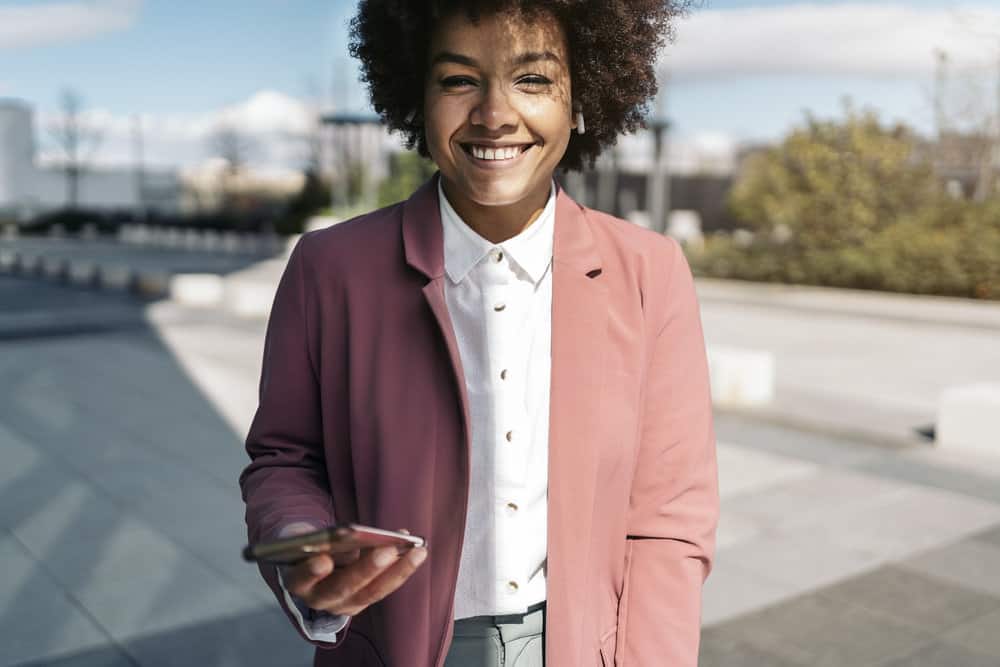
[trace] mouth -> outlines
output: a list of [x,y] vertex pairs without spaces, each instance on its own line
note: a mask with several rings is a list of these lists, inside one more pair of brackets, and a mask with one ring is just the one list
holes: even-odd
[[486,163],[499,166],[514,161],[534,146],[534,143],[520,144],[502,146],[488,145],[483,145],[472,143],[460,143],[461,147],[468,156],[478,163]]

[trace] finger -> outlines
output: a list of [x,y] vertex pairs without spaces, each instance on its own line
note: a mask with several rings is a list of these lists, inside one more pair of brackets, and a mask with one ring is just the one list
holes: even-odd
[[283,526],[278,533],[278,539],[282,538],[309,533],[317,530],[317,527],[309,522],[297,521]]
[[360,548],[351,551],[334,554],[334,560],[337,566],[340,567],[351,564],[359,560],[361,552]]
[[346,613],[339,609],[346,599],[350,598],[400,559],[394,547],[381,547],[371,551],[353,564],[340,570],[339,576],[329,577],[318,582],[310,592],[310,597],[306,599],[313,608],[331,611],[336,609],[335,613]]
[[352,596],[343,601],[341,614],[355,615],[369,606],[385,598],[404,584],[409,578],[426,560],[427,550],[422,547],[416,547],[374,579],[366,586]]
[[318,554],[298,563],[284,571],[282,576],[286,589],[293,594],[305,600],[312,592],[317,583],[327,577],[335,570],[336,566],[329,554]]

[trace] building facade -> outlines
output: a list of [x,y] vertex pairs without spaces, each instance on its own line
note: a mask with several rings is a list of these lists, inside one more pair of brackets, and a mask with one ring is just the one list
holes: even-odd
[[[66,207],[69,202],[69,186],[65,170],[57,166],[43,167],[38,164],[34,110],[25,102],[13,99],[0,99],[0,220],[25,221],[45,212]],[[140,214],[147,211],[174,213],[179,209],[182,197],[182,183],[178,173],[170,170],[141,170],[134,168],[85,168],[78,175],[77,208],[90,210],[131,211]]]

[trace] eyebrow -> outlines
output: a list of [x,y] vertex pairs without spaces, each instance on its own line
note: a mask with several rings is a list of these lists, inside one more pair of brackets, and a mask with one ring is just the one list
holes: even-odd
[[[478,67],[479,63],[475,59],[468,56],[452,52],[445,51],[437,53],[430,62],[432,67],[438,64],[448,62],[471,67]],[[520,66],[526,64],[543,61],[547,61],[562,62],[558,55],[550,51],[544,51],[542,52],[526,52],[518,55],[513,61],[513,66]]]

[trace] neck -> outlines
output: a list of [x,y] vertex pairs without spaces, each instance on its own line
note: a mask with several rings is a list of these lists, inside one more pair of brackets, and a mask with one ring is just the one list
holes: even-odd
[[551,191],[551,180],[546,181],[546,187],[513,204],[498,206],[487,206],[479,204],[461,195],[442,177],[442,188],[452,207],[465,223],[478,234],[492,243],[498,244],[517,235],[532,224],[540,216],[546,205]]

